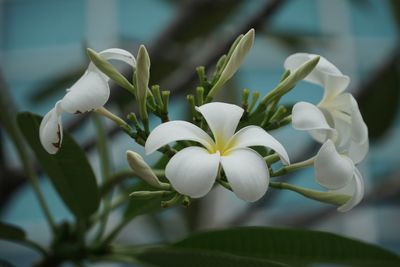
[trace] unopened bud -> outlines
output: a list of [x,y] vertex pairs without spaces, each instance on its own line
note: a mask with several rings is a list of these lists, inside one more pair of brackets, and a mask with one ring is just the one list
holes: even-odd
[[228,58],[225,59],[226,63],[218,80],[209,93],[208,96],[210,98],[214,97],[214,96],[219,89],[224,84],[235,74],[243,62],[248,53],[253,45],[255,36],[255,32],[254,29],[250,29],[244,36],[238,40],[236,45],[233,49],[231,55],[228,54]]
[[140,108],[140,115],[143,120],[147,120],[148,115],[147,114],[146,104],[147,98],[148,89],[150,73],[150,59],[147,50],[142,44],[139,49],[137,57],[136,76],[136,82],[138,101]]
[[164,189],[170,189],[170,185],[165,183],[160,182],[159,180],[151,168],[144,160],[139,154],[132,151],[127,151],[127,160],[129,165],[132,169],[137,175],[139,177],[150,185],[157,188]]
[[[135,91],[134,90],[132,85],[116,68],[98,53],[92,49],[88,48],[87,53],[89,57],[92,62],[99,70],[110,78],[117,83],[117,84],[131,92]],[[134,64],[134,62],[131,63]]]

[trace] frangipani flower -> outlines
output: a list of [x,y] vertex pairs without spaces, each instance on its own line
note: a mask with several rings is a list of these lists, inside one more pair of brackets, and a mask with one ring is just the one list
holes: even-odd
[[[368,129],[362,117],[357,103],[353,96],[349,93],[344,93],[350,81],[349,77],[343,74],[330,62],[321,56],[319,62],[316,67],[305,79],[306,81],[320,85],[324,88],[324,94],[323,98],[319,104],[315,105],[305,102],[299,102],[293,107],[292,114],[292,124],[295,129],[309,131],[313,138],[322,144],[328,139],[332,139],[339,152],[347,154],[356,164],[364,158],[368,151],[369,144],[368,137]],[[305,62],[316,56],[311,54],[301,53],[291,55],[287,58],[284,64],[285,68],[293,71]]]
[[354,164],[352,159],[346,155],[342,155],[337,152],[335,146],[331,140],[327,140],[322,146],[317,155],[314,164],[317,182],[331,192],[341,195],[347,195],[351,198],[347,202],[338,208],[338,211],[344,212],[348,211],[358,204],[362,200],[364,193],[364,183],[361,174]]
[[165,174],[172,185],[179,193],[196,198],[206,195],[211,189],[217,177],[220,166],[223,168],[229,183],[236,195],[240,198],[247,201],[256,201],[264,195],[269,185],[269,174],[268,167],[261,156],[249,147],[254,146],[264,146],[272,149],[280,155],[281,159],[285,164],[289,164],[289,159],[286,151],[281,144],[264,130],[257,126],[251,126],[245,127],[235,133],[237,126],[244,111],[240,106],[224,103],[214,102],[197,107],[197,111],[201,113],[207,122],[213,134],[214,140],[204,131],[195,125],[185,121],[173,121],[161,124],[152,131],[146,142],[145,147],[146,154],[152,153],[166,144],[180,140],[188,140],[200,143],[204,147],[194,146],[184,148],[172,157],[166,167]]
[[[56,103],[55,107],[46,114],[41,122],[39,136],[40,134],[40,140],[44,148],[48,153],[53,154],[57,153],[62,143],[62,132],[61,115],[64,111],[69,113],[76,114],[87,112],[100,108],[107,102],[110,94],[110,88],[108,83],[109,77],[104,74],[92,63],[90,63],[87,70],[79,80],[68,89],[66,94],[61,100]],[[127,51],[115,48],[111,48],[98,53],[106,60],[116,60],[124,62],[133,67],[136,67],[136,61],[133,55]]]
[[[343,93],[350,81],[349,77],[341,73],[334,65],[324,58],[320,56],[320,61],[316,67],[304,80],[320,85],[324,87],[324,96],[320,103],[316,106],[306,102],[299,102],[293,107],[292,114],[292,121],[293,127],[299,130],[305,130],[309,131],[313,138],[319,142],[323,143],[315,159],[314,164],[317,182],[322,186],[334,193],[344,195],[348,195],[350,198],[346,203],[338,208],[339,211],[348,211],[358,204],[362,199],[364,192],[364,185],[361,173],[354,165],[362,161],[369,149],[368,131],[367,127],[362,117],[356,101],[350,93]],[[288,69],[292,71],[302,64],[315,56],[310,54],[300,53],[289,56],[286,60],[284,66]]]

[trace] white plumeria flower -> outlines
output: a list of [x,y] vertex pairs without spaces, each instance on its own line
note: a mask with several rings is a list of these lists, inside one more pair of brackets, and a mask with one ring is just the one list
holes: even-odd
[[[323,143],[315,159],[314,164],[316,175],[316,179],[319,184],[334,193],[348,195],[351,199],[337,209],[342,212],[350,210],[360,202],[364,194],[364,185],[361,173],[354,165],[358,163],[364,158],[368,151],[369,146],[368,133],[368,129],[362,117],[356,101],[350,93],[343,93],[350,81],[349,77],[342,74],[331,62],[320,56],[320,60],[316,67],[304,80],[320,85],[324,88],[324,94],[323,98],[319,104],[315,105],[305,102],[299,102],[293,107],[292,114],[292,123],[293,127],[299,130],[305,130],[309,131],[313,138],[319,142]],[[285,68],[293,71],[302,64],[317,55],[298,53],[288,57],[285,62]]]
[[[55,107],[46,114],[43,119],[40,126],[40,140],[44,148],[48,153],[53,154],[57,153],[62,143],[62,133],[61,114],[64,112],[75,114],[91,111],[102,107],[108,101],[110,93],[109,81],[109,77],[104,74],[92,63],[90,63],[87,70],[79,80],[68,89],[66,94],[61,100],[56,103]],[[116,60],[124,62],[133,67],[136,67],[136,61],[133,55],[127,51],[116,48],[111,48],[98,53],[106,60]]]
[[357,205],[362,200],[364,193],[364,184],[361,173],[359,171],[355,166],[352,159],[346,155],[339,154],[336,149],[335,146],[331,140],[327,140],[322,146],[315,159],[314,164],[317,182],[331,192],[343,195],[347,195],[351,198],[347,202],[338,208],[338,211],[344,212],[348,211]]
[[[362,117],[357,103],[353,96],[349,93],[344,92],[350,82],[350,78],[342,73],[330,62],[321,56],[319,62],[315,68],[304,80],[316,84],[321,85],[324,89],[324,94],[323,98],[319,104],[315,105],[305,102],[299,102],[293,107],[292,114],[292,124],[295,129],[309,131],[313,138],[322,144],[328,139],[332,139],[339,152],[347,154],[356,164],[364,158],[368,151],[369,146],[368,135],[368,129]],[[285,68],[293,72],[302,64],[317,55],[302,53],[298,53],[292,55],[287,58],[284,64]]]
[[265,194],[269,184],[269,174],[268,167],[261,156],[249,147],[254,146],[264,146],[272,149],[280,155],[281,159],[285,164],[289,164],[289,159],[286,151],[280,143],[263,129],[257,126],[251,126],[245,127],[235,133],[236,129],[244,111],[241,107],[232,104],[213,102],[196,108],[203,116],[207,122],[213,134],[214,140],[204,131],[195,125],[185,121],[173,121],[161,124],[152,131],[146,142],[145,147],[146,154],[152,153],[163,146],[178,140],[188,140],[200,143],[203,147],[195,146],[184,148],[172,157],[166,167],[165,174],[167,178],[179,193],[195,198],[202,197],[210,191],[217,177],[220,165],[222,166],[233,192],[241,199],[252,202],[257,200]]

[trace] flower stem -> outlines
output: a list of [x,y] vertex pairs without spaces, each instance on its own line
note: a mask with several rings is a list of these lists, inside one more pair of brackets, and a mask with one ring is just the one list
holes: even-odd
[[266,156],[265,158],[264,156],[264,159],[267,164],[268,165],[272,164],[280,160],[280,156],[276,153],[274,153],[274,154]]
[[310,199],[339,206],[340,206],[346,203],[351,197],[347,195],[342,194],[338,194],[331,192],[323,192],[315,190],[305,188],[286,183],[280,182],[271,182],[270,181],[269,186],[273,188],[283,190],[283,189],[292,191],[300,194]]
[[127,132],[132,132],[132,130],[130,126],[122,119],[103,107],[96,109],[95,112],[103,116],[104,116],[113,121]]
[[[26,145],[24,144],[23,139],[19,130],[15,122],[15,112],[12,108],[12,102],[7,93],[6,86],[2,84],[0,84],[3,87],[0,91],[0,105],[2,112],[0,112],[0,121],[5,130],[15,146],[18,155],[21,161],[29,182],[31,183],[34,193],[38,200],[39,204],[50,227],[55,234],[56,230],[56,226],[53,218],[48,207],[43,194],[40,188],[38,178],[33,168],[26,149]],[[3,83],[1,75],[0,77],[0,83]]]
[[[105,183],[110,176],[110,161],[108,148],[107,143],[106,134],[104,130],[104,126],[101,120],[101,116],[94,116],[94,120],[97,132],[98,140],[97,145],[98,143],[98,149],[100,161],[101,171],[103,183]],[[103,206],[105,215],[104,215],[97,233],[96,240],[100,240],[104,233],[107,224],[109,212],[108,213],[112,195],[110,191],[109,195],[105,195],[103,198]]]
[[319,61],[320,57],[316,56],[303,64],[295,71],[287,75],[280,83],[263,98],[253,114],[263,112],[267,107],[269,103],[277,97],[279,97],[287,93],[294,88],[297,83],[298,82],[306,77],[315,67]]
[[304,161],[292,164],[288,166],[283,167],[275,172],[273,172],[271,173],[271,177],[281,176],[287,173],[303,168],[307,167],[313,164],[315,159],[315,157],[313,157]]
[[[100,192],[101,196],[108,193],[113,187],[114,186],[129,178],[136,176],[136,173],[132,170],[126,169],[128,170],[123,170],[110,176],[107,180],[106,183],[102,184],[100,188]],[[161,169],[154,169],[152,170],[156,175],[158,177],[164,177],[165,175],[165,171]]]

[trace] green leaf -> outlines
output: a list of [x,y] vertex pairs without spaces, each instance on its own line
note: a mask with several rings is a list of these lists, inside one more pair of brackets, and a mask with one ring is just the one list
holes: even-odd
[[152,264],[152,266],[175,267],[218,267],[228,266],[231,267],[275,267],[289,266],[284,264],[263,259],[257,258],[244,257],[227,253],[205,250],[201,250],[197,249],[193,250],[189,249],[168,248],[166,249],[155,249],[142,253],[137,257],[140,261]]
[[16,266],[12,264],[8,261],[0,258],[0,266],[3,267],[16,267]]
[[86,219],[96,211],[99,205],[99,192],[95,176],[83,150],[80,147],[65,131],[63,134],[63,143],[61,148],[56,155],[48,154],[43,148],[39,139],[39,128],[41,117],[28,112],[18,113],[17,119],[19,127],[25,138],[34,152],[39,162],[43,169],[48,175],[53,185],[64,202],[70,210],[77,218]]
[[14,241],[21,241],[25,240],[26,236],[25,232],[20,228],[16,226],[0,222],[0,239],[2,239]]
[[[242,227],[223,230],[198,233],[164,248],[148,249],[138,255],[139,259],[146,262],[156,263],[154,258],[158,255],[163,256],[163,261],[160,266],[173,266],[175,262],[179,263],[180,259],[172,253],[178,254],[181,251],[186,252],[191,258],[196,259],[203,255],[204,258],[208,257],[206,253],[212,253],[209,259],[212,262],[221,263],[216,255],[221,254],[220,257],[227,255],[239,257],[247,259],[264,260],[283,263],[293,266],[329,263],[342,264],[352,266],[400,266],[400,257],[377,246],[330,233],[306,230],[288,229],[278,229],[262,227]],[[215,266],[213,265],[203,265],[206,266]]]
[[369,129],[369,137],[372,139],[378,139],[385,136],[389,129],[394,126],[399,107],[400,87],[400,63],[400,57],[398,54],[378,73],[379,75],[371,81],[364,87],[362,92],[358,99],[361,113]]

